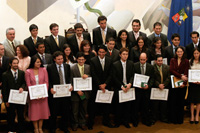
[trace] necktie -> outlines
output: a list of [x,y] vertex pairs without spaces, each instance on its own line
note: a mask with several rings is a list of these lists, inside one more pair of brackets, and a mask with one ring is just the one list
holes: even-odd
[[37,41],[34,37],[33,41],[35,45],[37,42]]
[[102,30],[102,36],[103,44],[105,44],[105,40],[106,38],[105,34],[105,30]]
[[126,78],[126,64],[124,62],[123,67],[123,82],[126,86],[127,83]]
[[81,70],[81,78],[84,74],[84,67],[82,65]]
[[1,61],[2,61],[0,57],[0,66],[1,68],[2,66],[2,62]]
[[79,49],[80,50],[82,39],[81,37],[78,37],[78,41]]
[[64,84],[62,71],[61,69],[61,65],[59,65],[59,72],[60,84]]
[[161,67],[160,66],[159,70],[161,78],[161,85],[163,82],[163,75]]
[[138,33],[135,33],[135,39],[136,41],[139,36]]
[[108,52],[110,53],[110,56],[112,56],[112,52]]
[[46,64],[46,61],[44,55],[42,55],[42,60],[43,64]]
[[195,46],[196,49],[198,47],[196,43]]
[[13,42],[11,42],[12,46],[14,51],[16,52],[16,50],[15,46]]
[[17,79],[17,71],[16,73],[15,71],[14,76],[15,82]]
[[145,74],[144,69],[144,65],[140,66],[142,67],[141,72],[141,74],[145,75],[143,74]]
[[102,69],[104,72],[104,61],[103,60],[101,61]]
[[57,44],[58,47],[59,45],[58,38],[56,37],[55,36],[55,41]]

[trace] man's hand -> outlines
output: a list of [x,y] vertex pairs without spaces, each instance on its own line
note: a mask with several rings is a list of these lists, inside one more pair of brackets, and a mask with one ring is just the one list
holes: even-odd
[[83,96],[85,94],[81,91],[77,91],[77,92],[79,96]]
[[19,88],[19,93],[22,93],[23,92],[23,88]]
[[55,94],[57,92],[53,90],[53,88],[50,89],[52,90],[50,90],[52,94]]
[[165,88],[164,84],[159,84],[159,89],[162,90]]
[[88,78],[88,75],[85,74],[81,77],[84,79]]

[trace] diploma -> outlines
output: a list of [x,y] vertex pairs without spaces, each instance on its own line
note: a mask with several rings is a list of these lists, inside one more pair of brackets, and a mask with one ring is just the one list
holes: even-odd
[[165,89],[161,90],[158,88],[152,88],[151,90],[151,94],[150,99],[153,100],[162,100],[167,101],[168,99],[168,97],[169,89]]
[[[163,58],[163,64],[169,65],[167,63],[167,58]],[[152,60],[151,63],[151,65],[154,65],[155,64],[155,60]]]
[[114,92],[112,91],[110,91],[106,90],[104,94],[102,91],[103,90],[98,90],[97,93],[95,102],[100,103],[111,103],[112,101],[113,96]]
[[0,89],[0,105],[2,103],[1,94],[2,94]]
[[145,75],[139,74],[135,74],[134,77],[133,86],[136,87],[141,87],[142,83],[148,83],[149,78],[150,77]]
[[200,70],[189,70],[188,78],[188,82],[200,82]]
[[53,86],[53,90],[57,92],[52,96],[55,98],[63,97],[67,97],[71,96],[71,91],[69,91],[69,90],[71,86],[71,84],[66,84],[62,85],[55,85]]
[[19,93],[19,90],[17,90],[11,89],[9,94],[9,98],[8,103],[20,104],[25,105],[26,104],[28,92],[26,91],[21,92],[23,93]]
[[39,85],[29,86],[28,89],[29,87],[29,92],[30,98],[31,100],[41,98],[48,97],[47,87],[46,84],[41,84]]
[[182,86],[184,81],[178,78],[173,75],[171,75],[171,80],[172,88],[177,88],[181,86],[181,84]]
[[119,91],[119,103],[130,101],[135,100],[135,88],[131,88],[126,92],[125,92],[122,90]]
[[92,79],[93,78],[89,77],[85,79],[81,78],[73,78],[74,87],[74,91],[87,91],[92,90]]

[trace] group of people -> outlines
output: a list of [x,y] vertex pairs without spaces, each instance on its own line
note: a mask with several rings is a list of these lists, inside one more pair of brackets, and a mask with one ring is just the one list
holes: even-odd
[[[51,35],[43,39],[38,36],[38,25],[32,24],[29,28],[31,36],[24,40],[24,45],[15,39],[15,31],[13,27],[6,30],[6,39],[0,45],[0,85],[2,92],[1,98],[3,98],[7,111],[7,117],[8,127],[10,132],[25,132],[24,121],[24,113],[25,105],[15,104],[8,102],[9,94],[11,89],[17,90],[21,93],[29,89],[29,86],[42,84],[46,84],[48,91],[48,97],[44,97],[32,100],[29,97],[27,101],[28,109],[28,117],[33,123],[35,133],[42,133],[43,120],[48,119],[48,127],[51,133],[55,133],[57,128],[56,124],[57,116],[62,116],[58,127],[66,133],[69,133],[68,126],[69,121],[73,131],[77,131],[78,127],[84,130],[92,130],[95,122],[95,116],[100,113],[103,117],[102,124],[110,128],[116,128],[123,124],[126,128],[130,128],[129,123],[132,123],[134,127],[138,126],[139,121],[148,126],[154,125],[157,120],[167,123],[182,124],[184,117],[184,110],[186,91],[188,84],[188,69],[200,70],[200,57],[199,32],[193,31],[190,35],[193,42],[185,47],[179,46],[181,38],[178,33],[173,34],[171,38],[172,44],[168,43],[166,34],[161,33],[162,27],[161,22],[157,22],[153,25],[154,33],[148,36],[144,33],[140,31],[141,23],[137,18],[132,21],[132,27],[133,31],[128,32],[124,29],[118,32],[118,37],[115,30],[107,27],[107,18],[104,16],[99,16],[97,21],[100,26],[92,30],[93,38],[92,42],[89,33],[85,32],[82,24],[78,23],[74,25],[74,29],[75,33],[66,39],[65,37],[58,35],[59,30],[59,26],[53,22],[50,26]],[[188,98],[190,104],[191,114],[190,124],[199,124],[200,96],[199,87],[200,81],[193,83],[189,83]],[[73,78],[81,76],[84,80],[92,76],[92,91],[73,91]],[[54,98],[53,96],[56,92],[52,87],[59,84],[71,84],[71,97]],[[150,100],[151,88],[165,89],[169,89],[168,101],[156,100]],[[95,101],[98,89],[104,93],[108,90],[114,91],[114,95],[112,100],[112,104],[102,103],[96,103]],[[135,88],[135,100],[121,103],[119,101],[119,90],[127,92],[133,87]],[[141,87],[134,87],[133,84],[135,74],[140,74],[149,76],[149,80]],[[176,88],[172,88],[171,83],[170,75],[174,75],[177,78],[183,80],[183,84]],[[15,126],[15,117],[16,113],[18,117],[18,127]],[[110,119],[110,113],[114,113],[114,124]],[[162,62],[164,58],[167,58],[167,64]],[[196,106],[196,115],[194,112],[195,104]],[[152,60],[155,64],[151,64]]]

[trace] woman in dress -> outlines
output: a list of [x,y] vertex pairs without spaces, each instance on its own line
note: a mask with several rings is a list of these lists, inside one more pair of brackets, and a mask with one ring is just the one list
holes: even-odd
[[116,49],[120,50],[122,48],[128,48],[129,50],[130,51],[132,47],[131,42],[130,44],[129,39],[128,32],[124,29],[120,31],[119,31],[116,44],[115,47]]
[[22,45],[18,45],[16,48],[16,56],[17,54],[16,59],[17,57],[19,61],[18,68],[23,71],[27,71],[25,70],[29,67],[31,58],[30,59],[28,48],[27,50],[26,46]]
[[65,63],[70,65],[70,67],[72,67],[76,61],[74,56],[73,55],[73,54],[69,45],[67,44],[66,43],[63,47],[64,59],[64,61]]
[[[33,121],[34,131],[36,133],[43,133],[42,129],[43,121],[44,119],[48,119],[50,115],[50,113],[48,103],[48,98],[46,97],[47,98],[42,98],[31,100],[30,100],[28,112],[28,116],[31,121]],[[30,86],[42,84],[46,84],[48,90],[48,75],[46,70],[47,69],[43,67],[41,59],[39,57],[33,56],[31,59],[31,63],[29,68],[27,71],[26,69],[25,78],[28,88]]]
[[175,76],[175,78],[183,80],[183,84],[176,88],[172,88],[170,91],[171,94],[170,99],[171,97],[170,110],[170,121],[175,124],[181,124],[183,123],[184,115],[184,104],[187,85],[188,77],[187,79],[188,75],[189,63],[188,59],[185,58],[184,49],[184,47],[180,46],[178,46],[175,50],[175,57],[170,60],[170,73]]
[[[190,103],[190,109],[191,113],[190,124],[193,124],[195,121],[195,124],[198,124],[199,123],[199,119],[200,103],[200,82],[193,82],[195,83],[190,83],[189,86],[188,96],[188,100]],[[195,70],[200,70],[200,50],[197,48],[196,47],[193,51],[193,53],[192,57],[190,61],[190,69]],[[194,118],[194,115],[194,104],[196,104],[196,114]]]
[[81,42],[80,51],[84,53],[86,61],[85,60],[85,64],[89,64],[90,66],[90,59],[93,57],[95,57],[95,55],[92,51],[91,53],[91,49],[90,44],[88,40],[84,40]]

